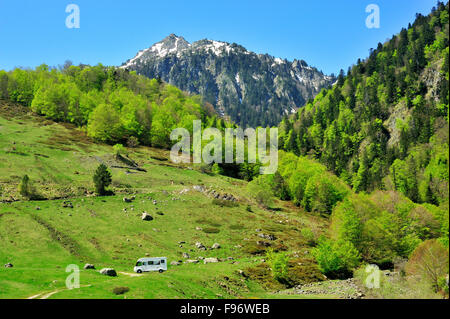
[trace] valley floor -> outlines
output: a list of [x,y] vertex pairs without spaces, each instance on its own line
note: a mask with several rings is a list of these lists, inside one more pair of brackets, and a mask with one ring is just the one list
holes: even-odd
[[[67,124],[60,124],[2,105],[0,115],[0,264],[12,263],[12,268],[0,267],[0,298],[257,298],[340,298],[340,294],[289,295],[279,294],[285,287],[272,279],[269,267],[264,260],[267,246],[287,253],[290,258],[290,270],[294,282],[301,284],[324,280],[310,253],[310,248],[300,232],[303,227],[311,228],[320,234],[328,227],[328,219],[304,211],[288,202],[278,202],[273,210],[262,209],[251,200],[246,191],[246,182],[217,175],[204,174],[188,166],[177,166],[167,160],[167,151],[143,147],[131,149],[129,155],[144,171],[137,171],[117,161],[110,146],[94,144],[81,132]],[[166,256],[169,262],[180,261],[181,265],[170,265],[168,271],[163,273],[147,273],[137,277],[132,271],[137,259],[146,256]],[[113,179],[112,189],[116,195],[101,197],[93,195],[92,173],[100,163],[106,163],[111,168]],[[18,194],[17,187],[23,174],[28,175],[38,194],[45,200],[26,201]],[[77,265],[80,269],[80,289],[66,289],[66,278],[72,273],[66,272],[67,265]],[[213,201],[212,190],[221,195],[232,194],[238,201]],[[97,271],[105,267],[114,268],[118,273],[117,277],[103,276]],[[112,290],[117,287],[128,287],[129,291],[122,295],[115,295]],[[217,257],[220,262],[204,264],[202,258]],[[146,222],[140,218],[143,212],[150,214],[154,219]],[[84,263],[94,264],[97,270],[83,270]],[[202,243],[206,249],[198,250],[195,243]],[[123,197],[133,197],[132,202],[124,202]],[[209,248],[215,243],[221,244],[219,249]],[[199,260],[191,264],[185,260]]]

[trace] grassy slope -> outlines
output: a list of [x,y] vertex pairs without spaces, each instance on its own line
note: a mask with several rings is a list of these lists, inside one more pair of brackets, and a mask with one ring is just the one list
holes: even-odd
[[[308,226],[320,233],[325,229],[327,220],[280,202],[280,212],[261,210],[248,199],[245,188],[245,182],[220,176],[211,176],[185,167],[175,166],[161,159],[168,156],[166,151],[142,147],[131,151],[130,157],[148,172],[128,172],[124,169],[112,168],[115,196],[105,197],[89,196],[92,189],[92,173],[101,161],[111,165],[123,165],[114,161],[111,146],[92,144],[82,133],[67,125],[58,124],[27,113],[23,109],[0,102],[0,199],[6,202],[0,204],[0,298],[24,298],[41,293],[59,291],[49,298],[123,298],[112,293],[113,287],[126,286],[130,288],[126,298],[187,298],[280,297],[270,292],[282,288],[274,282],[249,279],[239,275],[237,270],[256,266],[268,268],[261,261],[262,257],[249,253],[259,238],[254,229],[261,228],[265,234],[273,234],[278,238],[272,245],[285,247],[296,263],[302,263],[295,269],[301,273],[304,266],[315,267],[300,232],[302,227]],[[65,290],[66,266],[73,263],[81,267],[87,262],[95,264],[96,268],[112,267],[121,272],[131,273],[135,261],[147,254],[151,256],[167,256],[170,261],[181,260],[182,252],[188,252],[193,259],[199,256],[224,258],[233,257],[235,261],[225,261],[215,264],[186,264],[170,267],[164,274],[150,273],[134,277],[121,273],[114,278],[104,276],[93,270],[81,270],[81,289]],[[224,193],[230,193],[240,199],[238,207],[221,207],[213,204],[211,198],[192,189],[192,185],[203,185]],[[40,194],[53,200],[37,201],[22,201],[16,189],[21,177],[25,173],[29,175]],[[210,246],[217,241],[222,247],[217,250],[198,251],[193,244],[198,241]],[[136,193],[136,200],[132,203],[123,203],[122,196]],[[154,217],[153,221],[141,221],[140,214],[145,210]],[[70,198],[74,208],[62,208],[63,198]],[[205,233],[208,228],[219,229],[218,233]],[[14,263],[14,268],[3,268],[6,262]],[[246,211],[247,204],[252,205],[253,212]],[[187,242],[180,247],[178,241]],[[189,192],[179,193],[189,187]]]

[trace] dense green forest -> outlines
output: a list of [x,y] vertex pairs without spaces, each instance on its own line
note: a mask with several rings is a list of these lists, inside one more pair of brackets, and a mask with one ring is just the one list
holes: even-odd
[[[74,123],[95,141],[111,144],[120,144],[133,147],[139,145],[150,146],[169,149],[176,141],[169,140],[172,130],[176,128],[186,128],[192,136],[193,120],[202,120],[202,128],[214,127],[222,131],[226,128],[236,128],[235,124],[218,116],[212,105],[204,101],[201,96],[188,94],[158,79],[149,79],[135,72],[113,67],[80,65],[75,67],[68,61],[65,65],[58,68],[51,68],[46,65],[41,65],[34,70],[17,68],[10,72],[0,71],[0,99],[10,100],[31,108],[33,112],[55,121]],[[218,172],[225,175],[250,180],[259,173],[259,164],[222,164],[216,165],[200,165],[204,172]],[[202,140],[203,145],[208,144],[208,140]]]
[[345,74],[342,70],[333,88],[321,90],[319,95],[293,116],[280,124],[280,147],[293,153],[317,159],[358,192],[378,189],[397,190],[415,202],[424,202],[436,204],[448,202],[448,162],[449,156],[448,141],[449,89],[448,4],[439,3],[429,16],[417,15],[414,23],[384,44],[379,43],[366,60],[358,62]]
[[173,86],[156,79],[148,79],[135,73],[113,67],[80,65],[76,67],[69,62],[59,69],[41,65],[34,70],[17,68],[10,72],[0,71],[0,97],[30,107],[32,111],[56,121],[73,123],[86,131],[88,135],[98,142],[148,145],[166,148],[171,145],[170,134],[174,128],[183,127],[192,132],[192,120],[201,119],[205,127],[216,127],[221,128],[232,125],[218,118],[211,106],[203,102],[201,96],[190,96]]
[[273,196],[284,200],[291,199],[311,212],[315,212],[330,218],[331,223],[327,236],[316,240],[317,245],[313,251],[320,268],[328,277],[351,277],[351,272],[362,263],[371,263],[387,268],[406,261],[417,248],[433,239],[437,239],[436,245],[444,250],[448,248],[449,224],[448,203],[439,207],[428,203],[420,204],[415,203],[399,192],[376,190],[369,194],[355,193],[344,181],[327,171],[326,166],[304,156],[297,156],[291,152],[279,151],[279,162],[278,171],[272,175],[261,175],[253,180],[248,185],[249,192],[263,205],[269,207],[273,204],[270,199]]

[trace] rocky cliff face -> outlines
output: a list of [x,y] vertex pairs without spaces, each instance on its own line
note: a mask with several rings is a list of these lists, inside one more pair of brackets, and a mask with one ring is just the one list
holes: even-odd
[[326,76],[315,68],[308,66],[306,62],[301,60],[287,61],[264,54],[257,54],[249,51],[240,45],[210,40],[201,40],[191,44],[181,37],[172,34],[163,40],[140,52],[133,58],[124,63],[121,67],[131,70],[151,78],[159,78],[190,93],[202,95],[206,101],[212,104],[221,116],[227,116],[242,126],[257,126],[276,125],[284,115],[294,112],[308,100],[312,98],[324,87],[331,85],[334,81],[334,77]]

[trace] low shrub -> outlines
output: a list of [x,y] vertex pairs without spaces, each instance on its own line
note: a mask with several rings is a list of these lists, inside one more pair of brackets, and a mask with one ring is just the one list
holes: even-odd
[[233,201],[227,200],[217,199],[213,199],[212,202],[212,204],[217,205],[221,207],[238,207],[239,205],[239,204]]
[[233,224],[229,226],[229,229],[236,230],[241,230],[245,228],[243,225],[239,224]]
[[315,246],[316,244],[316,237],[313,231],[309,228],[304,228],[302,229],[301,230],[301,234],[302,236],[306,241],[309,246]]
[[287,283],[288,275],[288,264],[289,260],[286,254],[284,253],[275,253],[273,249],[272,248],[268,248],[266,255],[267,261],[271,268],[272,277],[281,283]]
[[415,249],[406,265],[406,271],[407,275],[414,275],[419,277],[437,292],[440,288],[440,281],[448,274],[449,266],[449,255],[448,251],[441,242],[435,239],[429,240],[422,243]]
[[130,290],[128,287],[115,287],[114,289],[113,287],[113,292],[115,295],[119,295],[124,294]]
[[352,277],[352,272],[359,264],[360,260],[360,256],[357,250],[351,242],[341,240],[333,242],[333,241],[322,236],[318,241],[318,246],[312,249],[312,253],[318,264],[320,271],[328,277],[334,279],[342,279]]
[[203,232],[208,233],[219,233],[220,231],[221,230],[215,227],[205,227],[207,228],[203,228]]

